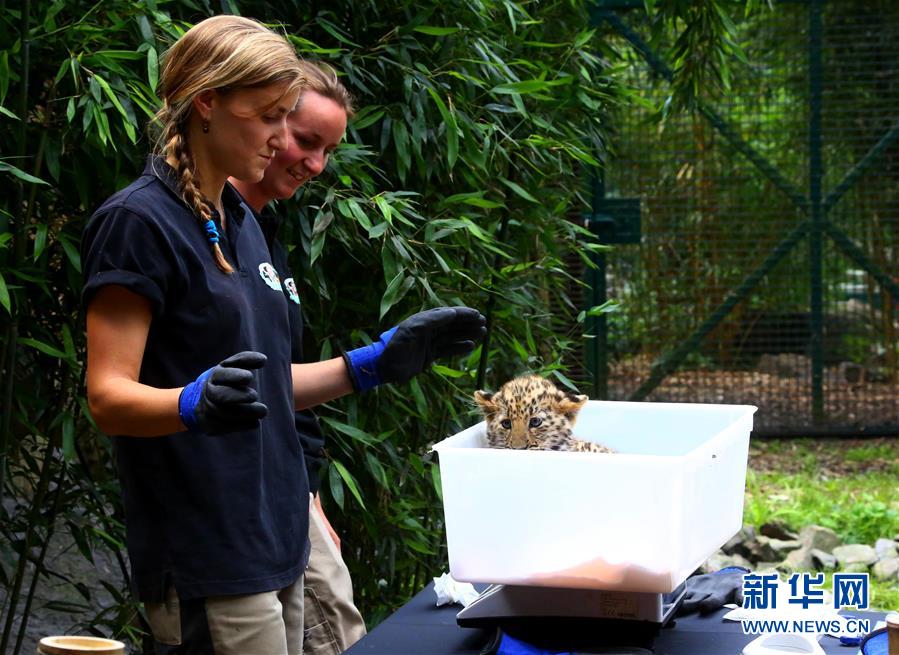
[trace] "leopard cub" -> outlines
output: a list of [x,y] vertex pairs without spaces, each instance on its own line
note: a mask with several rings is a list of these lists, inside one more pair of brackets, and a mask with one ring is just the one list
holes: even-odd
[[578,413],[589,398],[585,395],[567,393],[559,389],[550,381],[536,375],[524,375],[508,381],[497,392],[475,391],[474,398],[485,416],[487,425],[487,444],[492,448],[531,449],[608,453],[615,452],[605,446],[573,437],[572,429]]

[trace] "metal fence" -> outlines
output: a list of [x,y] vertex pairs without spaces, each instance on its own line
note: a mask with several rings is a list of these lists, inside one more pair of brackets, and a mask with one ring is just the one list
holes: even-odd
[[899,4],[866,1],[782,3],[748,17],[740,26],[749,65],[735,64],[732,89],[722,101],[700,103],[696,111],[656,122],[650,116],[670,92],[664,49],[654,50],[646,43],[641,11],[628,10],[629,3],[600,3],[593,15],[606,43],[627,59],[631,86],[645,96],[647,108],[615,116],[615,151],[602,180],[596,180],[591,226],[614,250],[599,258],[600,269],[589,274],[594,306],[607,296],[621,302],[619,311],[594,319],[586,354],[595,398],[757,404],[756,434],[899,434],[899,344]]

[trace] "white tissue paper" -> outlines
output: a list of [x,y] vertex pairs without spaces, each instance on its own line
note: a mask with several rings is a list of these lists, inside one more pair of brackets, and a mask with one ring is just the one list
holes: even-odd
[[459,603],[465,608],[480,595],[470,583],[462,583],[455,580],[451,577],[449,573],[444,573],[439,577],[433,578],[434,582],[434,590],[437,596],[437,606],[454,603]]

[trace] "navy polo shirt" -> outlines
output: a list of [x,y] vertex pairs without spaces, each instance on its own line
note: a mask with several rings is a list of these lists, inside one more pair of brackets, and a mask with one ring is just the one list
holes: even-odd
[[[272,263],[279,275],[284,292],[288,300],[288,313],[291,336],[291,357],[293,362],[302,364],[305,360],[303,354],[303,324],[302,307],[297,286],[288,264],[287,252],[276,237],[281,223],[280,217],[270,210],[265,209],[260,213],[255,214],[264,234],[272,256]],[[295,425],[304,453],[311,493],[318,493],[320,486],[320,472],[326,458],[324,451],[324,436],[315,414],[309,408],[295,412]]]
[[180,198],[174,171],[161,158],[151,157],[141,177],[106,201],[93,216],[85,230],[82,248],[85,276],[82,301],[85,309],[98,289],[106,285],[120,285],[150,300],[153,314],[140,371],[140,382],[159,388],[181,387],[234,353],[250,349],[268,355],[264,368],[254,372],[255,387],[269,411],[257,429],[214,436],[184,432],[153,438],[113,436],[126,511],[127,541],[135,589],[141,601],[162,602],[167,585],[172,582],[181,598],[258,593],[292,585],[304,569],[308,535],[308,484],[302,451],[294,425],[288,309],[264,236],[253,214],[229,185],[222,194],[227,230],[220,230],[220,246],[236,272],[227,275],[218,269],[201,223]]

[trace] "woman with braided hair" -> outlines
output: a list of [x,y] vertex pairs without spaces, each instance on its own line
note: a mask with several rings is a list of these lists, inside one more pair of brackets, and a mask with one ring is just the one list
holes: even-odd
[[251,210],[227,182],[230,178],[258,182],[275,155],[287,147],[287,114],[294,109],[304,79],[295,52],[286,39],[254,21],[229,15],[204,20],[185,33],[165,55],[159,91],[164,104],[156,118],[162,129],[157,154],[150,157],[141,177],[103,203],[86,226],[83,243],[87,345],[87,396],[91,412],[100,429],[113,436],[126,513],[127,543],[136,597],[144,602],[158,653],[300,654],[303,634],[303,572],[308,553],[309,483],[294,425],[294,410],[306,401],[293,388],[287,303],[274,271],[265,238]]
[[[309,559],[309,477],[295,412],[354,391],[365,391],[383,383],[408,381],[438,357],[469,352],[483,335],[483,316],[469,308],[439,308],[417,314],[381,334],[379,340],[327,361],[304,364],[292,355],[292,326],[298,318],[288,284],[284,288],[256,214],[268,200],[292,194],[303,181],[320,173],[335,136],[300,146],[315,159],[296,160],[297,134],[287,123],[308,80],[288,41],[252,20],[221,15],[201,22],[184,34],[165,55],[159,89],[164,105],[156,117],[161,129],[158,150],[137,180],[108,199],[95,213],[86,227],[82,246],[85,277],[82,301],[86,309],[88,405],[99,428],[113,437],[125,505],[127,540],[134,591],[145,606],[158,653],[299,655],[303,647],[303,572]],[[249,206],[231,184],[259,184],[277,156],[292,150],[269,181],[282,182],[301,171],[303,179],[273,191],[265,183]],[[344,125],[349,106],[339,110]]]

